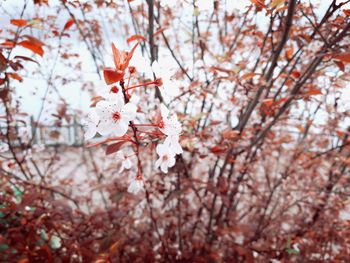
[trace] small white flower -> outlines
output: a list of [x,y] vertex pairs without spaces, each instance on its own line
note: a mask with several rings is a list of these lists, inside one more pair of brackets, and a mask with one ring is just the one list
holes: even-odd
[[106,136],[112,134],[119,137],[125,135],[128,129],[129,122],[135,119],[137,108],[134,104],[130,103],[124,104],[120,96],[112,96],[113,100],[104,100],[97,103],[96,108],[97,113],[100,118],[100,122],[98,126],[98,131],[101,135]]
[[142,178],[141,178],[138,176],[136,176],[136,177],[132,179],[130,184],[128,188],[128,192],[131,193],[136,194],[143,189],[144,185]]
[[175,164],[175,154],[167,145],[163,144],[158,144],[156,148],[156,151],[159,156],[159,158],[155,163],[155,168],[159,168],[165,173],[169,172],[168,171],[168,168],[173,167]]
[[87,116],[87,117],[84,121],[85,132],[84,136],[85,140],[87,140],[91,139],[96,135],[97,131],[97,126],[99,122],[99,117],[95,110],[91,108]]
[[120,171],[120,173],[124,171],[125,168],[127,170],[131,168],[132,164],[131,159],[130,161],[130,157],[127,153],[120,151],[118,151],[117,154],[117,158],[122,161],[121,167],[119,173]]
[[58,249],[62,246],[62,242],[60,238],[59,236],[58,238],[58,236],[54,234],[54,235],[51,236],[50,241],[51,242],[49,242],[52,249]]
[[230,120],[231,124],[231,128],[232,126],[233,128],[237,126],[239,123],[239,117],[238,119],[237,115],[232,115]]
[[182,128],[181,127],[181,123],[178,121],[176,113],[175,115],[169,116],[169,111],[164,104],[161,104],[160,107],[162,121],[159,126],[162,133],[169,136],[175,135],[178,136],[181,132]]
[[179,142],[179,135],[169,135],[171,136],[167,136],[164,142],[164,145],[167,145],[171,150],[172,151],[176,154],[182,154],[183,152],[183,150]]
[[160,88],[162,95],[164,95],[172,97],[179,95],[179,84],[177,81],[173,80],[172,75],[169,71],[163,70],[165,69],[161,67],[157,61],[152,62],[152,69],[157,78],[161,78],[163,84]]
[[292,247],[296,252],[300,252],[299,248],[299,244],[295,243],[295,245],[294,243]]

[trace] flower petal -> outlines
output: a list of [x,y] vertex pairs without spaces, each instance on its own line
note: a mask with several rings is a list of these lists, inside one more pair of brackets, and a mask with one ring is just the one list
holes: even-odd
[[85,132],[84,136],[85,140],[89,140],[93,138],[95,135],[97,131],[96,125],[92,124],[92,125],[87,126],[87,130]]
[[99,121],[99,117],[96,111],[96,110],[91,108],[89,111],[87,118],[88,118],[88,122],[91,122],[95,124],[96,125],[97,125]]
[[167,166],[169,167],[173,167],[174,166],[176,161],[174,157],[170,157],[167,162]]
[[159,168],[162,162],[162,158],[160,156],[160,158],[156,160],[155,165],[156,170],[158,168]]
[[127,160],[126,158],[123,162],[123,165],[125,169],[130,169],[132,165],[132,163],[128,157]]
[[160,67],[159,63],[155,60],[154,62],[153,60],[152,66],[151,66],[154,73],[157,77],[161,77],[162,73],[161,67]]
[[167,149],[168,147],[166,145],[162,144],[158,144],[156,148],[156,151],[159,156],[162,156],[166,154],[167,153]]
[[112,112],[113,108],[112,107],[112,103],[108,101],[99,101],[96,105],[96,111],[100,119],[106,119],[111,117]]
[[162,162],[160,167],[161,167],[162,172],[167,173],[168,171],[168,167],[166,162]]
[[179,84],[177,82],[170,80],[165,82],[164,83],[164,93],[170,97],[174,97],[179,95],[180,93]]
[[162,115],[163,121],[168,117],[169,114],[169,111],[167,107],[163,104],[161,104],[160,107],[161,117]]
[[128,125],[125,121],[121,120],[112,125],[111,130],[112,128],[111,132],[114,136],[119,137],[125,135],[128,129]]
[[128,103],[123,106],[122,111],[123,116],[121,116],[127,120],[127,121],[131,121],[135,119],[136,115],[137,107],[135,105],[131,103]]
[[98,126],[97,129],[98,133],[102,135],[102,136],[106,136],[110,134],[111,134],[112,130],[111,123],[105,121],[101,121]]

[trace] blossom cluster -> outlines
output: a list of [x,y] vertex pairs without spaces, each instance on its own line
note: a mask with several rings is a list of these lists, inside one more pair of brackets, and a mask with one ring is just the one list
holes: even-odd
[[175,158],[176,154],[182,154],[183,150],[179,142],[179,137],[182,129],[180,123],[177,118],[176,114],[169,116],[169,111],[164,104],[160,104],[160,108],[162,120],[159,124],[159,128],[162,133],[166,135],[166,139],[164,140],[163,144],[158,144],[156,150],[159,157],[155,164],[156,168],[160,167],[161,170],[165,173],[167,173],[169,168],[175,165]]
[[[136,193],[140,191],[143,187],[142,162],[140,156],[142,149],[142,140],[146,138],[145,131],[140,130],[141,127],[150,127],[154,130],[148,133],[157,138],[158,145],[155,148],[158,158],[155,163],[155,168],[167,173],[169,168],[173,167],[176,161],[175,156],[184,153],[180,144],[180,136],[182,129],[181,124],[178,119],[176,113],[171,113],[162,100],[157,107],[161,117],[154,123],[138,123],[138,115],[143,110],[138,110],[140,107],[139,99],[135,92],[130,92],[139,87],[158,87],[161,92],[166,96],[173,93],[176,88],[176,84],[167,73],[162,73],[164,72],[156,61],[151,66],[153,73],[156,77],[154,81],[143,83],[137,85],[129,86],[130,80],[136,70],[134,66],[128,66],[137,45],[129,52],[124,51],[120,52],[113,44],[112,46],[115,68],[106,68],[104,71],[105,82],[109,85],[109,93],[104,96],[99,96],[98,102],[91,107],[88,115],[85,121],[85,140],[90,140],[96,137],[105,139],[94,145],[99,145],[104,143],[117,142],[116,154],[117,158],[121,163],[120,173],[133,167],[133,163],[137,161],[137,171],[135,176],[133,176],[128,189],[129,192]],[[130,142],[135,153],[120,149],[124,142]],[[128,76],[128,81],[123,81],[126,75]]]

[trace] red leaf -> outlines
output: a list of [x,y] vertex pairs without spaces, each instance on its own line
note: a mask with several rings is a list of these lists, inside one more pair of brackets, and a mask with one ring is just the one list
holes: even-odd
[[15,56],[14,59],[21,59],[22,60],[34,62],[34,63],[39,64],[38,62],[31,58],[30,58],[23,56]]
[[129,52],[127,51],[120,52],[115,46],[112,42],[112,49],[114,61],[116,68],[117,69],[123,71],[127,68],[135,50],[139,43],[139,42],[134,45],[134,47]]
[[343,62],[350,63],[350,53],[340,53],[342,54],[337,54],[333,55],[333,58],[340,60]]
[[64,27],[63,31],[67,30],[74,24],[74,20],[72,19],[71,19],[67,21]]
[[115,47],[114,43],[112,43],[112,50],[115,66],[118,70],[120,66],[121,54],[121,53],[118,48]]
[[261,75],[257,73],[247,73],[245,74],[241,77],[243,80],[247,80],[251,79],[256,76]]
[[213,153],[222,153],[226,151],[227,149],[226,147],[215,145],[217,146],[214,146],[209,150]]
[[36,38],[29,35],[23,35],[23,37],[28,39],[32,44],[39,46],[44,46],[45,44],[43,42]]
[[16,25],[14,26],[22,27],[27,25],[28,23],[28,21],[23,19],[14,19],[10,20],[11,24]]
[[0,47],[3,48],[13,48],[15,45],[15,43],[9,40],[6,40],[6,41],[0,44]]
[[267,8],[267,6],[260,0],[249,0],[256,5],[261,8]]
[[350,16],[350,9],[344,9],[343,11],[345,15]]
[[274,100],[272,99],[264,99],[266,100],[262,100],[264,101],[262,102],[265,106],[270,107],[274,104]]
[[294,71],[290,74],[295,78],[300,78],[301,74],[299,71]]
[[7,63],[7,59],[5,57],[2,53],[1,51],[0,54],[0,72],[4,71],[6,68]]
[[345,67],[344,63],[343,63],[340,61],[335,60],[334,62],[341,71],[344,72],[345,71]]
[[34,0],[34,4],[40,4],[38,5],[46,4],[48,7],[48,0]]
[[129,62],[130,61],[132,57],[134,52],[139,44],[139,42],[135,44],[133,48],[132,48],[130,52],[128,52],[127,61],[127,65],[126,68],[128,66]]
[[145,39],[146,38],[140,35],[134,35],[132,36],[127,39],[127,43],[129,43],[135,41],[144,41]]
[[294,52],[294,51],[293,47],[291,47],[287,49],[285,55],[286,53],[286,58],[289,60],[291,60],[293,56]]
[[239,131],[235,130],[226,130],[222,132],[222,136],[225,140],[226,139],[230,140],[237,139],[239,135]]
[[339,138],[343,138],[345,134],[346,133],[339,130],[337,130],[336,133]]
[[123,144],[127,142],[128,141],[122,141],[120,142],[114,143],[107,146],[106,151],[106,155],[108,155],[116,152],[120,149]]
[[304,94],[308,96],[317,95],[322,95],[323,93],[322,94],[321,90],[314,88],[313,88],[309,90]]
[[122,80],[123,76],[124,76],[124,72],[119,70],[116,70],[112,68],[105,68],[103,72],[105,81],[107,85],[109,85],[117,82],[121,80]]
[[15,79],[21,82],[23,81],[23,78],[21,77],[16,73],[6,73],[9,78]]
[[17,44],[19,45],[30,50],[35,53],[41,56],[43,56],[44,52],[43,48],[42,47],[37,45],[37,44],[27,40],[23,41]]
[[4,88],[0,89],[0,99],[3,100],[7,100],[8,96],[10,92],[9,88]]
[[230,69],[226,69],[221,67],[215,66],[211,66],[209,70],[211,71],[215,71],[213,72],[218,71],[223,72],[229,74],[230,74],[234,71]]

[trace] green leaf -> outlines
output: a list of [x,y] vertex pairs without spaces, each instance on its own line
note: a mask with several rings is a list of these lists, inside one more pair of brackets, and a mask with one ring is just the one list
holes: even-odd
[[12,187],[14,194],[16,197],[24,195],[23,194],[23,193],[17,186],[13,185],[12,186]]
[[299,251],[295,249],[288,248],[287,251],[287,252],[289,255],[294,254],[295,255],[299,254]]
[[0,251],[3,251],[9,249],[9,246],[6,244],[0,244]]

